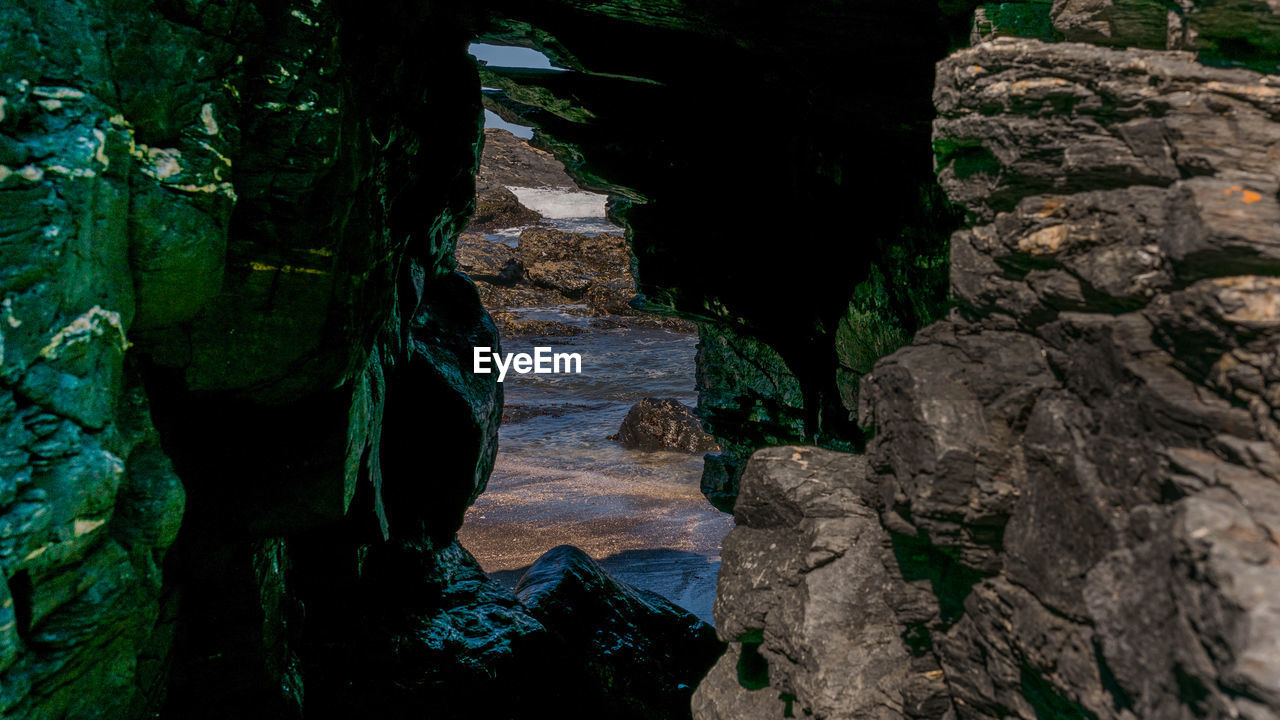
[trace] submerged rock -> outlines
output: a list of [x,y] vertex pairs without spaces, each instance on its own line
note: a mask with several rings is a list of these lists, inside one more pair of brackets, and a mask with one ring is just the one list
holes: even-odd
[[724,649],[710,626],[658,595],[615,580],[580,549],[565,545],[548,550],[526,573],[516,586],[516,595],[530,615],[565,643],[569,658],[577,659],[586,674],[582,703],[598,703],[602,717],[646,719],[687,718],[692,691]]
[[714,438],[704,432],[694,410],[674,399],[645,398],[631,408],[622,423],[617,434],[610,437],[621,442],[624,447],[642,450],[679,450],[693,453],[718,451],[719,447]]

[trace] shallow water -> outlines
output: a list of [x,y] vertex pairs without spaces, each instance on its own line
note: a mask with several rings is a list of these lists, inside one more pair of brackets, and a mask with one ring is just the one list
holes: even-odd
[[[694,364],[696,336],[655,329],[617,329],[564,338],[503,340],[503,352],[532,352],[535,346],[549,346],[555,351],[582,354],[582,374],[508,375],[504,384],[507,412],[527,417],[503,425],[499,434],[499,455],[487,489],[469,511],[459,538],[487,571],[512,586],[527,566],[552,547],[568,543],[582,548],[619,579],[660,594],[710,622],[721,540],[732,526],[732,517],[714,510],[697,489],[702,465],[701,454],[629,451],[610,439],[631,406],[644,397],[672,397],[691,405],[695,403]],[[527,317],[581,323],[590,321],[564,312],[572,307],[526,309]]]
[[[602,217],[569,217],[571,218],[544,219],[543,223],[559,230],[590,236],[609,233],[618,234],[623,234],[625,230]],[[487,239],[504,244],[513,248],[517,247],[519,238],[523,231],[536,226],[532,224],[518,227],[499,229],[481,236]]]

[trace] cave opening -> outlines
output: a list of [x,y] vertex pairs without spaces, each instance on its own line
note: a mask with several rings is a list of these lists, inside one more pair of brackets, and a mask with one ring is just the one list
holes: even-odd
[[498,454],[486,489],[468,511],[458,538],[496,581],[524,595],[526,572],[536,581],[546,563],[580,555],[547,552],[565,544],[581,550],[617,581],[658,594],[710,624],[721,540],[732,526],[731,517],[711,506],[699,489],[704,454],[720,450],[697,419],[696,359],[699,329],[693,322],[638,310],[631,247],[620,209],[637,200],[584,187],[548,149],[555,146],[525,118],[533,109],[523,101],[551,105],[561,117],[583,119],[592,115],[588,106],[553,102],[528,90],[528,83],[559,84],[574,74],[535,49],[475,42],[469,52],[477,58],[485,104],[484,146],[477,171],[476,215],[457,243],[458,268],[471,278],[498,329],[503,353],[534,355],[538,348],[581,356],[581,373],[506,374]]

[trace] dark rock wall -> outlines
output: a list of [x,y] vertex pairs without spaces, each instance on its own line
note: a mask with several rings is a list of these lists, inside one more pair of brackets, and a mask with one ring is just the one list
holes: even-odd
[[[470,214],[480,125],[478,83],[457,9],[396,2],[376,18],[350,2],[86,2],[17,2],[0,9],[0,201],[5,259],[3,290],[4,463],[0,502],[0,716],[18,718],[125,717],[166,705],[170,716],[291,716],[310,706],[302,677],[325,659],[312,649],[344,611],[366,611],[361,559],[394,546],[430,567],[484,483],[493,459],[501,393],[468,371],[471,344],[497,344],[471,283],[450,271],[453,239]],[[449,452],[424,453],[424,435]],[[440,599],[427,593],[409,602],[420,607]]]

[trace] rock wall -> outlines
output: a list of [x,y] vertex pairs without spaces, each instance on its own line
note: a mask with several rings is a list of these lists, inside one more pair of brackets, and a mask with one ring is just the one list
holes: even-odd
[[[128,718],[161,708],[171,717],[294,716],[307,710],[304,674],[322,674],[321,638],[340,617],[323,611],[401,602],[395,597],[368,598],[360,561],[390,551],[420,555],[422,566],[458,564],[447,552],[466,506],[482,489],[493,459],[502,393],[463,369],[472,344],[496,345],[494,330],[468,281],[450,272],[453,240],[470,213],[480,129],[478,78],[464,48],[469,32],[458,9],[395,2],[377,19],[347,3],[245,2],[17,2],[0,9],[0,233],[4,248],[2,354],[4,466],[0,474],[0,715],[9,718]],[[433,436],[451,453],[425,463],[419,437]],[[442,602],[439,592],[405,601],[418,609]],[[416,55],[383,52],[387,45],[421,48]]]
[[[1044,11],[1056,34],[1101,45],[1000,37],[956,53],[938,65],[934,143],[941,185],[968,213],[967,227],[951,237],[951,279],[957,310],[878,363],[860,384],[860,424],[874,429],[863,469],[858,458],[814,458],[808,449],[758,451],[747,468],[721,575],[717,624],[734,648],[698,691],[695,717],[801,715],[830,718],[1272,718],[1280,715],[1277,515],[1277,401],[1272,392],[1280,291],[1274,279],[1280,224],[1280,77],[1223,65],[1223,48],[1235,47],[1244,66],[1277,68],[1275,50],[1257,29],[1272,26],[1278,15],[1266,4],[1183,3],[1176,11],[1145,4],[1056,2]],[[886,653],[906,675],[893,676],[872,660]],[[744,688],[742,668],[756,662],[756,690]],[[828,577],[834,564],[846,563],[838,583]],[[1101,47],[1155,43],[1159,50]],[[853,651],[822,652],[854,639]],[[833,703],[832,686],[852,699]],[[1167,34],[1145,32],[1155,21]]]

